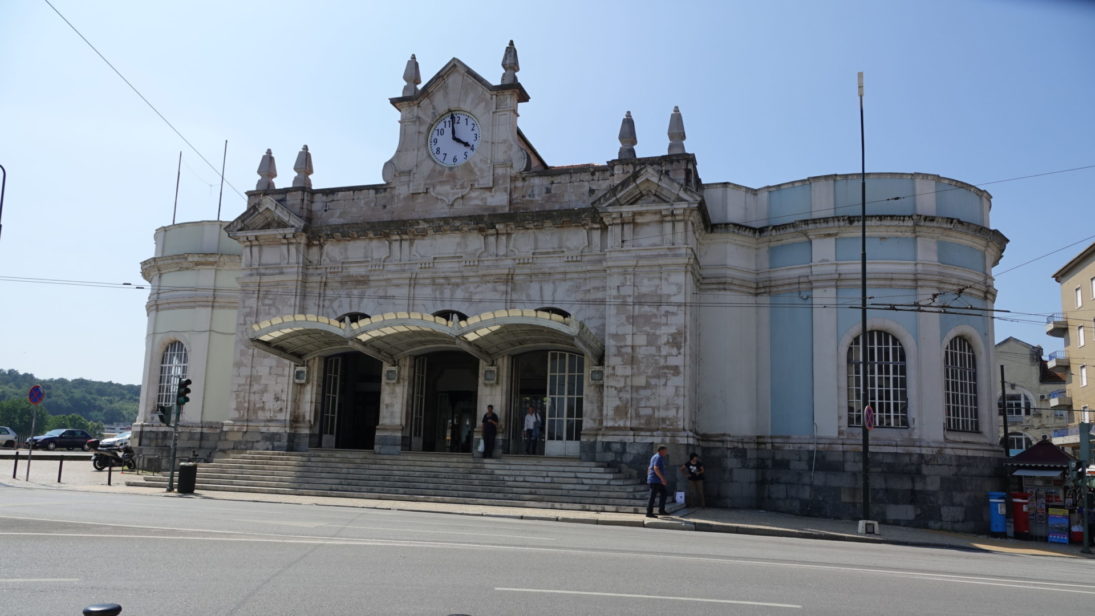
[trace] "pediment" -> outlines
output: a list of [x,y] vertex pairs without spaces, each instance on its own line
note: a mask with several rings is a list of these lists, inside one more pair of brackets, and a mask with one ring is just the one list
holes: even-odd
[[658,204],[685,203],[698,204],[702,202],[702,195],[674,179],[666,171],[649,167],[643,167],[633,172],[621,181],[603,191],[593,199],[592,206],[599,208],[605,208],[646,204]]
[[274,231],[295,233],[303,230],[305,226],[305,220],[271,197],[267,196],[262,198],[256,206],[250,208],[226,226],[226,232],[231,236],[253,232]]

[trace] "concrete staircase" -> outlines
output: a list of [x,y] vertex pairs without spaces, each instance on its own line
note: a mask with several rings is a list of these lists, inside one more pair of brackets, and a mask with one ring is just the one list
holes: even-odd
[[[628,470],[622,471],[604,464],[569,458],[509,455],[493,459],[474,458],[467,454],[405,453],[397,455],[378,455],[372,452],[348,450],[317,450],[306,452],[248,451],[221,455],[215,462],[198,464],[196,491],[224,491],[361,498],[634,513],[644,513],[648,492],[643,478]],[[127,485],[153,485],[166,487],[167,475],[162,474],[128,481]]]

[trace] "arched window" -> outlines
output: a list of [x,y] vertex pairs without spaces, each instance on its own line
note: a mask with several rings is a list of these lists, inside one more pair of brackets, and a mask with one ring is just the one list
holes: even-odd
[[945,418],[947,430],[970,432],[979,432],[977,393],[977,381],[976,356],[969,341],[962,337],[955,337],[948,344],[945,350],[944,364],[945,380]]
[[861,376],[865,367],[868,401],[873,406],[876,427],[903,428],[908,427],[907,377],[905,352],[897,338],[885,331],[873,330],[867,332],[866,354],[861,354],[860,343],[862,336],[857,336],[849,347],[847,357],[847,372],[848,426],[862,426],[864,405],[861,397]]
[[[1032,400],[1030,396],[1024,393],[1018,392],[1006,393],[1006,402],[1007,414],[1009,418],[1020,418],[1026,416],[1030,416],[1032,407]],[[1002,413],[1000,399],[998,398],[997,402],[998,408],[998,412]]]
[[451,323],[454,318],[458,321],[464,321],[468,319],[467,315],[459,311],[446,309],[447,310],[440,310],[433,313],[433,316],[441,318]]
[[179,341],[174,341],[168,345],[163,354],[161,361],[157,395],[157,405],[166,406],[171,406],[175,404],[176,390],[179,378],[185,378],[188,373],[188,353],[184,344]]
[[340,316],[336,319],[340,324],[348,320],[353,324],[359,321],[365,320],[370,318],[370,315],[362,312],[349,312]]
[[545,312],[558,315],[564,318],[568,318],[572,315],[570,313],[562,309],[548,306],[549,307],[542,307],[535,309],[540,312]]
[[1022,433],[1016,432],[1012,432],[1008,434],[1008,446],[1009,454],[1013,456],[1025,450],[1031,446],[1033,442],[1029,437]]

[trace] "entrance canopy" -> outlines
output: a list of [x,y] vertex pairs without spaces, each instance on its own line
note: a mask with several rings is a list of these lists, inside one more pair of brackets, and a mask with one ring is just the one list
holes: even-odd
[[401,357],[448,349],[463,350],[490,364],[503,354],[539,349],[578,350],[599,364],[603,357],[603,344],[577,319],[543,311],[523,309],[508,309],[483,313],[466,319],[447,321],[440,317],[418,312],[392,312],[361,320],[339,322],[326,317],[307,314],[287,315],[252,324],[249,338],[253,346],[296,363],[302,363],[313,357],[355,350],[389,364],[395,364]]

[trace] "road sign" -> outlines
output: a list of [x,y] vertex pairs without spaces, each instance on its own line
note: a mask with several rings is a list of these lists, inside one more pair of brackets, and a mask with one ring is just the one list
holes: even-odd
[[28,399],[31,404],[36,405],[40,404],[45,399],[45,394],[41,385],[33,385],[28,392]]
[[873,430],[875,427],[875,414],[873,408],[869,405],[867,405],[864,410],[864,425],[867,430]]

